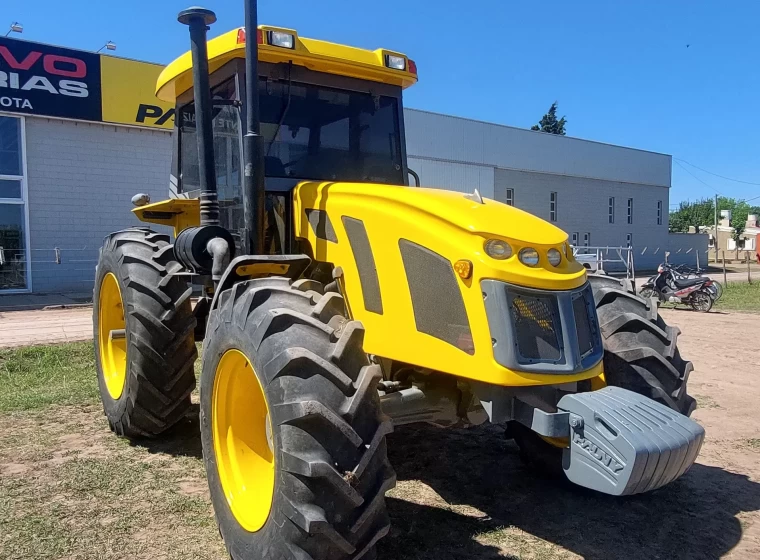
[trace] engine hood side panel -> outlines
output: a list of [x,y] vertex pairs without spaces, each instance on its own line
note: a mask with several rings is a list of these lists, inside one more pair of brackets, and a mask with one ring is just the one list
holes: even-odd
[[[294,189],[294,222],[296,237],[307,243],[314,259],[343,268],[342,286],[352,317],[363,322],[366,329],[364,350],[373,354],[469,378],[502,385],[528,385],[564,383],[599,376],[601,364],[575,375],[550,375],[512,371],[496,363],[480,283],[485,278],[538,289],[563,290],[576,289],[585,283],[585,271],[579,263],[564,258],[557,268],[546,262],[545,252],[552,247],[562,250],[568,236],[555,226],[518,209],[485,198],[482,204],[457,193],[438,190],[358,183],[305,182]],[[508,241],[514,250],[514,257],[499,262],[484,253],[483,243],[491,237]],[[516,258],[519,249],[532,246],[542,256],[538,267],[523,266]],[[471,262],[473,272],[466,280],[454,272],[453,265],[462,259]]]

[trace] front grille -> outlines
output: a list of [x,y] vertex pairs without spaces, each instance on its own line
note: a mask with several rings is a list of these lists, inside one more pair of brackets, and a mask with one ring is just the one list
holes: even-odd
[[533,361],[545,360],[554,361],[561,359],[561,333],[559,327],[557,304],[555,298],[538,297],[516,294],[512,299],[510,308],[517,335],[517,347],[521,358]]
[[586,297],[587,295],[585,291],[573,296],[573,313],[575,321],[575,328],[577,335],[579,352],[581,357],[588,355],[594,348],[594,331],[592,327],[589,310],[589,303]]
[[587,370],[602,361],[603,349],[592,291],[588,284],[579,289],[564,291],[550,291],[525,288],[493,280],[483,280],[481,284],[491,333],[495,359],[505,367],[526,372],[568,374]]

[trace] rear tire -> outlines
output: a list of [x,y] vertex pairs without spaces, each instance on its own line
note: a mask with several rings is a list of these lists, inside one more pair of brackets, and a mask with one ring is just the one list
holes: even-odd
[[[221,534],[233,560],[285,559],[306,560],[350,560],[373,557],[376,542],[388,532],[390,524],[385,507],[385,493],[395,485],[395,474],[387,459],[385,435],[393,430],[391,420],[381,412],[377,385],[381,377],[380,367],[370,364],[362,348],[364,330],[360,322],[346,320],[343,298],[337,293],[322,294],[321,285],[308,279],[293,283],[283,277],[245,281],[220,294],[218,307],[211,312],[204,346],[201,385],[201,429],[204,458],[213,505]],[[264,521],[258,530],[246,531],[230,505],[220,471],[221,457],[217,460],[214,435],[219,432],[214,413],[215,378],[222,356],[233,348],[245,354],[261,386],[270,416],[270,444],[274,462],[274,484],[270,508],[264,511]]]
[[702,312],[709,312],[713,305],[714,301],[710,292],[705,289],[701,289],[692,294],[690,300],[690,305],[695,311]]
[[[93,325],[96,362],[101,399],[111,430],[119,435],[133,438],[158,436],[182,419],[190,405],[190,395],[195,386],[194,365],[197,355],[193,332],[196,324],[190,304],[191,288],[185,280],[173,274],[182,268],[176,261],[168,235],[159,234],[145,228],[135,228],[111,234],[105,239],[97,266],[93,302]],[[122,376],[121,392],[109,388],[108,365],[104,366],[101,345],[108,345],[108,334],[101,331],[101,291],[108,283],[108,277],[116,280],[121,301],[120,310],[126,355]]]

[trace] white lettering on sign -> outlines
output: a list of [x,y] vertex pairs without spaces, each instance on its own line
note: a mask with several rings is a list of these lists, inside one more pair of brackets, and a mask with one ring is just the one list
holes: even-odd
[[13,107],[18,108],[29,109],[33,109],[32,105],[28,99],[18,98],[13,98],[4,96],[0,98],[0,106],[7,108]]
[[20,87],[19,74],[15,72],[6,72],[0,71],[0,88],[6,88],[25,91],[36,90],[42,90],[54,94],[59,94],[72,97],[87,98],[89,95],[87,84],[83,82],[73,80],[63,79],[58,82],[58,87],[46,77],[42,76],[32,76]]
[[87,83],[69,80],[61,80],[59,83],[60,94],[73,97],[88,97]]
[[21,90],[29,91],[32,90],[45,90],[53,94],[58,94],[57,90],[52,84],[49,79],[43,76],[32,76],[21,88]]

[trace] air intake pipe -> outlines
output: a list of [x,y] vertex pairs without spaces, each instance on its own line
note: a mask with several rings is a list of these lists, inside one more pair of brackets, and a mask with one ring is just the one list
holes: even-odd
[[218,282],[231,259],[234,251],[234,241],[229,231],[220,226],[218,197],[215,173],[212,110],[207,47],[207,28],[217,20],[213,11],[198,7],[191,7],[179,13],[178,22],[188,25],[190,33],[193,74],[196,134],[198,153],[200,188],[200,226],[187,228],[178,235],[175,244],[175,255],[185,267],[199,274],[211,274],[213,282]]

